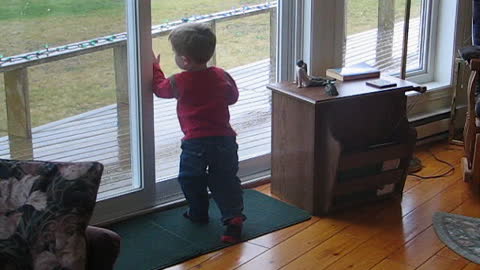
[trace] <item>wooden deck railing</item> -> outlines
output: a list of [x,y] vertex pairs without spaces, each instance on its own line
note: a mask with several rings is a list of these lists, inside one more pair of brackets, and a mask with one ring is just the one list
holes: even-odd
[[[117,114],[119,126],[119,132],[125,133],[123,125],[128,129],[128,112],[129,104],[128,97],[127,38],[126,32],[98,38],[93,40],[78,42],[56,47],[9,57],[0,57],[0,73],[4,73],[4,80],[6,95],[7,127],[7,133],[9,137],[11,158],[15,158],[17,152],[22,152],[22,158],[29,157],[33,159],[32,130],[30,111],[28,67],[43,64],[109,49],[113,49],[117,110]],[[152,27],[152,39],[168,35],[173,28],[186,22],[201,22],[210,24],[211,28],[215,32],[217,23],[270,12],[270,42],[271,62],[275,61],[276,35],[276,1],[268,4],[255,5],[206,15],[191,17],[165,24],[157,25]],[[210,64],[215,65],[217,56],[213,55]],[[270,67],[274,68],[275,64],[271,63]]]

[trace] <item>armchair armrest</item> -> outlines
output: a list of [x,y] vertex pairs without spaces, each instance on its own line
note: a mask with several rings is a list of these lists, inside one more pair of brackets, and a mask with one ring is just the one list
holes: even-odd
[[121,239],[119,235],[112,231],[107,229],[92,226],[88,226],[85,233],[86,237],[87,247],[87,269],[92,270],[114,270],[114,264],[118,256],[120,251],[120,247]]

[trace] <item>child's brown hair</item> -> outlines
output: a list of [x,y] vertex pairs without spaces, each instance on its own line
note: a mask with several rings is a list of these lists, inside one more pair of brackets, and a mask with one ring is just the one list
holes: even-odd
[[190,58],[197,63],[202,64],[208,62],[214,53],[216,44],[216,37],[208,25],[200,23],[189,23],[176,28],[170,33],[169,38],[173,49],[177,55],[189,57]]

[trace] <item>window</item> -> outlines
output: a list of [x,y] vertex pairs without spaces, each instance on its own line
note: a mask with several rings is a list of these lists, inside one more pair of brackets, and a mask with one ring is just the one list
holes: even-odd
[[[415,44],[415,50],[409,48],[409,57],[407,79],[413,82],[423,84],[428,88],[427,93],[420,95],[412,93],[408,100],[409,104],[413,108],[409,114],[409,118],[419,119],[440,113],[448,112],[450,107],[449,92],[452,82],[452,71],[455,51],[455,39],[464,41],[465,37],[459,34],[460,27],[457,21],[457,15],[463,12],[471,12],[466,4],[462,4],[457,1],[420,1],[412,0],[412,12],[411,21],[420,15],[420,22],[425,29],[418,33],[419,42],[411,41],[417,37],[411,35],[409,45]],[[312,75],[325,76],[325,69],[342,66],[347,63],[353,63],[352,57],[356,57],[357,61],[365,61],[371,64],[376,65],[377,47],[376,38],[365,51],[365,59],[357,49],[357,54],[352,54],[351,43],[346,42],[348,29],[352,33],[353,26],[347,27],[348,22],[354,20],[358,25],[362,21],[369,21],[361,16],[349,18],[349,11],[354,4],[369,3],[359,7],[369,6],[370,12],[374,15],[369,24],[378,24],[378,3],[385,1],[362,0],[336,1],[326,0],[310,0],[305,2],[303,21],[304,46],[302,56],[309,65]],[[393,41],[391,56],[398,59],[398,54],[394,49],[400,45]],[[395,1],[398,5],[401,12],[404,1]],[[410,33],[416,33],[416,28],[410,27]],[[392,74],[398,76],[400,67],[397,72]],[[390,55],[389,48],[386,55]],[[370,29],[377,26],[369,26]],[[356,34],[351,34],[350,38]]]
[[[218,36],[218,46],[214,61],[232,73],[240,85],[240,101],[231,110],[232,122],[239,134],[241,175],[246,179],[269,169],[270,93],[263,86],[275,77],[285,80],[293,79],[294,62],[300,57],[307,61],[313,74],[324,75],[325,68],[362,61],[377,65],[389,73],[397,71],[403,20],[403,1],[350,0],[346,1],[322,0],[292,1],[237,0],[135,1],[108,1],[92,0],[80,1],[68,0],[56,1],[41,0],[22,2],[11,1],[0,7],[0,19],[3,32],[0,55],[0,91],[8,93],[0,96],[0,158],[7,158],[75,161],[98,160],[106,165],[96,216],[101,220],[112,218],[151,206],[156,202],[164,203],[181,198],[175,179],[181,134],[179,130],[172,101],[154,99],[150,90],[152,49],[162,52],[162,64],[167,75],[177,72],[167,37],[170,28],[186,21],[203,19],[212,24]],[[457,1],[413,0],[410,28],[408,69],[411,74],[429,74],[419,82],[441,80],[450,83],[453,49],[453,38]],[[366,50],[355,48],[370,43]],[[354,40],[363,35],[370,38],[359,39],[367,43]],[[277,39],[277,20],[280,24]],[[437,24],[443,31],[436,31]]]
[[[376,0],[347,0],[346,7],[346,31],[344,61],[346,66],[362,62],[366,62],[379,68],[384,72],[392,74],[399,74],[403,47],[403,43],[405,18],[405,1],[385,0],[380,1]],[[430,13],[430,0],[412,0],[410,14],[408,40],[407,63],[407,72],[425,72],[427,68],[428,57],[427,48],[428,35]]]

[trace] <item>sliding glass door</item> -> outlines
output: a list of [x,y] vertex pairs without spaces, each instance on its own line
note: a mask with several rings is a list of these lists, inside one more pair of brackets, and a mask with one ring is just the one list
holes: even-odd
[[179,71],[173,61],[173,55],[167,37],[171,29],[183,23],[194,22],[208,23],[217,34],[217,50],[210,63],[226,69],[238,83],[240,94],[239,102],[231,107],[231,122],[238,135],[241,179],[245,182],[261,175],[268,175],[270,166],[270,91],[264,87],[276,77],[277,1],[253,0],[231,0],[141,1],[63,0],[59,1],[39,0],[24,2],[8,1],[0,7],[0,29],[5,33],[0,41],[0,131],[0,158],[74,162],[79,161],[100,161],[105,167],[93,220],[94,224],[125,216],[153,206],[181,199],[182,195],[176,182],[181,134],[175,112],[175,101],[154,98],[151,91],[152,69],[152,50],[162,54],[162,67],[168,76]]

